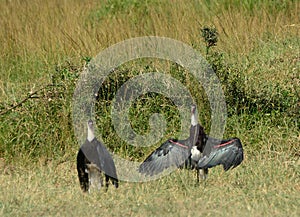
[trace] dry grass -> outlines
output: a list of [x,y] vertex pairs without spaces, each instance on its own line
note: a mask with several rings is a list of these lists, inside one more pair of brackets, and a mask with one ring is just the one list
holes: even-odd
[[281,9],[275,9],[272,15],[267,7],[270,3],[253,9],[256,14],[252,16],[246,8],[238,7],[234,5],[230,8],[224,9],[222,4],[212,3],[208,5],[204,3],[187,3],[180,1],[174,1],[171,5],[166,2],[156,1],[146,4],[139,8],[127,2],[128,5],[111,17],[107,8],[107,16],[97,18],[97,13],[108,1],[97,2],[91,1],[84,3],[80,1],[58,1],[44,2],[37,0],[35,1],[20,1],[2,2],[2,9],[0,14],[2,30],[0,34],[1,42],[2,58],[9,54],[24,56],[39,55],[47,62],[50,54],[57,58],[65,56],[88,55],[92,56],[108,46],[128,38],[147,35],[156,35],[174,38],[188,43],[199,42],[199,31],[202,26],[208,24],[215,25],[220,33],[221,42],[219,46],[221,50],[239,52],[247,52],[261,41],[268,40],[268,34],[273,39],[279,39],[291,35],[298,34],[299,30],[298,16],[299,8],[299,3],[290,3],[286,2],[286,6]]
[[101,8],[108,4],[108,1],[95,2],[89,1],[84,3],[80,1],[55,1],[45,2],[37,0],[33,1],[7,1],[1,2],[0,23],[1,28],[0,35],[1,60],[0,71],[1,78],[0,83],[0,98],[8,98],[17,96],[23,93],[25,89],[29,90],[34,88],[33,81],[44,83],[49,80],[49,73],[55,64],[67,59],[77,61],[86,56],[94,56],[105,48],[115,43],[131,37],[151,35],[165,36],[180,40],[189,44],[200,45],[200,28],[206,25],[215,25],[220,33],[220,41],[217,48],[228,53],[246,53],[262,43],[271,40],[278,40],[291,36],[299,36],[299,2],[290,3],[286,1],[284,6],[279,9],[273,8],[273,14],[270,14],[271,3],[254,6],[255,15],[251,15],[247,8],[239,7],[236,1],[230,8],[227,2],[206,4],[202,2],[186,3],[182,1],[173,1],[172,5],[165,1],[156,1],[135,5],[128,2],[119,10],[105,10],[105,16],[98,15]]
[[75,164],[71,162],[56,164],[52,162],[46,165],[35,165],[31,168],[23,168],[7,169],[5,173],[1,173],[0,216],[25,216],[29,215],[46,216],[71,216],[78,215],[101,216],[191,216],[241,216],[295,216],[299,216],[300,212],[299,208],[300,204],[299,195],[300,187],[299,183],[300,179],[299,174],[300,165],[292,160],[287,160],[287,156],[278,155],[270,152],[269,155],[262,155],[250,159],[246,154],[246,159],[240,167],[227,173],[218,168],[212,169],[208,180],[198,186],[196,184],[195,173],[179,170],[168,176],[156,181],[144,183],[121,183],[119,189],[109,188],[108,192],[94,193],[89,195],[82,193],[77,180]]

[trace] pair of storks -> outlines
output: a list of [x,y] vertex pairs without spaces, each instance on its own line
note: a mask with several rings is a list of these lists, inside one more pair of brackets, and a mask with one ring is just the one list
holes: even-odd
[[[206,135],[203,128],[198,122],[196,110],[196,105],[191,105],[191,119],[190,134],[188,138],[183,140],[170,139],[163,143],[161,146],[151,153],[139,167],[139,173],[152,176],[162,172],[166,169],[173,166],[180,168],[195,169],[197,172],[197,180],[206,178],[208,174],[208,169],[218,165],[223,165],[224,170],[226,171],[239,165],[243,160],[243,149],[240,139],[236,138],[232,138],[225,140],[221,140],[210,137]],[[116,188],[118,187],[118,181],[116,169],[114,162],[109,153],[102,143],[97,140],[94,135],[94,128],[93,123],[90,119],[88,122],[88,135],[86,140],[79,150],[77,157],[77,167],[80,184],[83,191],[90,191],[91,188],[96,188],[100,189],[103,185],[101,177],[101,171],[105,174],[106,188],[109,184],[109,179]]]

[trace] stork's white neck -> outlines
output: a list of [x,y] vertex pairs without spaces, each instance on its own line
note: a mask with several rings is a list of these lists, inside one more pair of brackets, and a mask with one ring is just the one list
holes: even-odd
[[198,120],[197,119],[196,114],[192,114],[191,119],[191,124],[192,126],[196,126],[198,124]]
[[87,139],[90,143],[95,137],[94,133],[93,128],[92,130],[90,126],[88,126],[88,132]]

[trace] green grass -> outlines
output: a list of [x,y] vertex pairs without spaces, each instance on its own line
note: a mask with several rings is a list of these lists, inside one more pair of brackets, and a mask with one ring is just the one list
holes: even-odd
[[[41,2],[36,0],[31,2],[21,1],[0,3],[0,103],[0,216],[72,216],[76,215],[109,216],[300,216],[300,118],[299,11],[300,5],[298,1],[195,1],[191,2],[175,1],[171,4],[167,1],[127,1],[111,0],[83,2],[79,1],[59,1]],[[84,194],[80,190],[76,168],[76,156],[79,146],[73,131],[72,100],[75,86],[84,64],[104,49],[127,38],[145,35],[153,35],[170,37],[187,43],[203,54],[212,65],[222,84],[227,104],[228,116],[224,137],[238,136],[244,145],[245,160],[238,168],[225,173],[220,166],[210,170],[209,178],[204,183],[196,184],[195,172],[180,170],[155,181],[142,183],[121,182],[119,189],[110,188],[107,192]],[[128,160],[142,161],[159,143],[149,147],[136,147],[125,143],[116,133],[111,123],[111,103],[117,90],[129,79],[147,72],[165,72],[184,84],[195,98],[199,109],[199,119],[208,132],[210,128],[210,111],[205,93],[194,78],[180,66],[170,62],[151,59],[145,59],[127,63],[116,69],[116,73],[110,75],[100,90],[96,111],[98,125],[104,141],[114,152]],[[180,116],[175,106],[166,97],[151,93],[138,97],[130,109],[131,126],[141,135],[149,132],[149,117],[158,111],[167,120],[166,131],[163,139],[178,135]],[[215,27],[219,34],[216,46],[210,48],[207,56],[205,43],[201,35],[201,29],[207,27]]]

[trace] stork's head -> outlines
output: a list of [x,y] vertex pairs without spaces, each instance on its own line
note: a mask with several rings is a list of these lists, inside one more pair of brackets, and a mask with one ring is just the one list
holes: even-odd
[[88,120],[87,124],[88,122],[88,127],[92,127],[93,125],[93,121],[92,120]]
[[194,114],[195,114],[196,110],[196,106],[197,105],[193,104],[191,106],[191,113]]
[[87,138],[89,142],[90,140],[90,142],[95,138],[94,131],[94,125],[92,120],[89,120],[87,123],[88,128],[88,132],[87,135],[88,133]]

